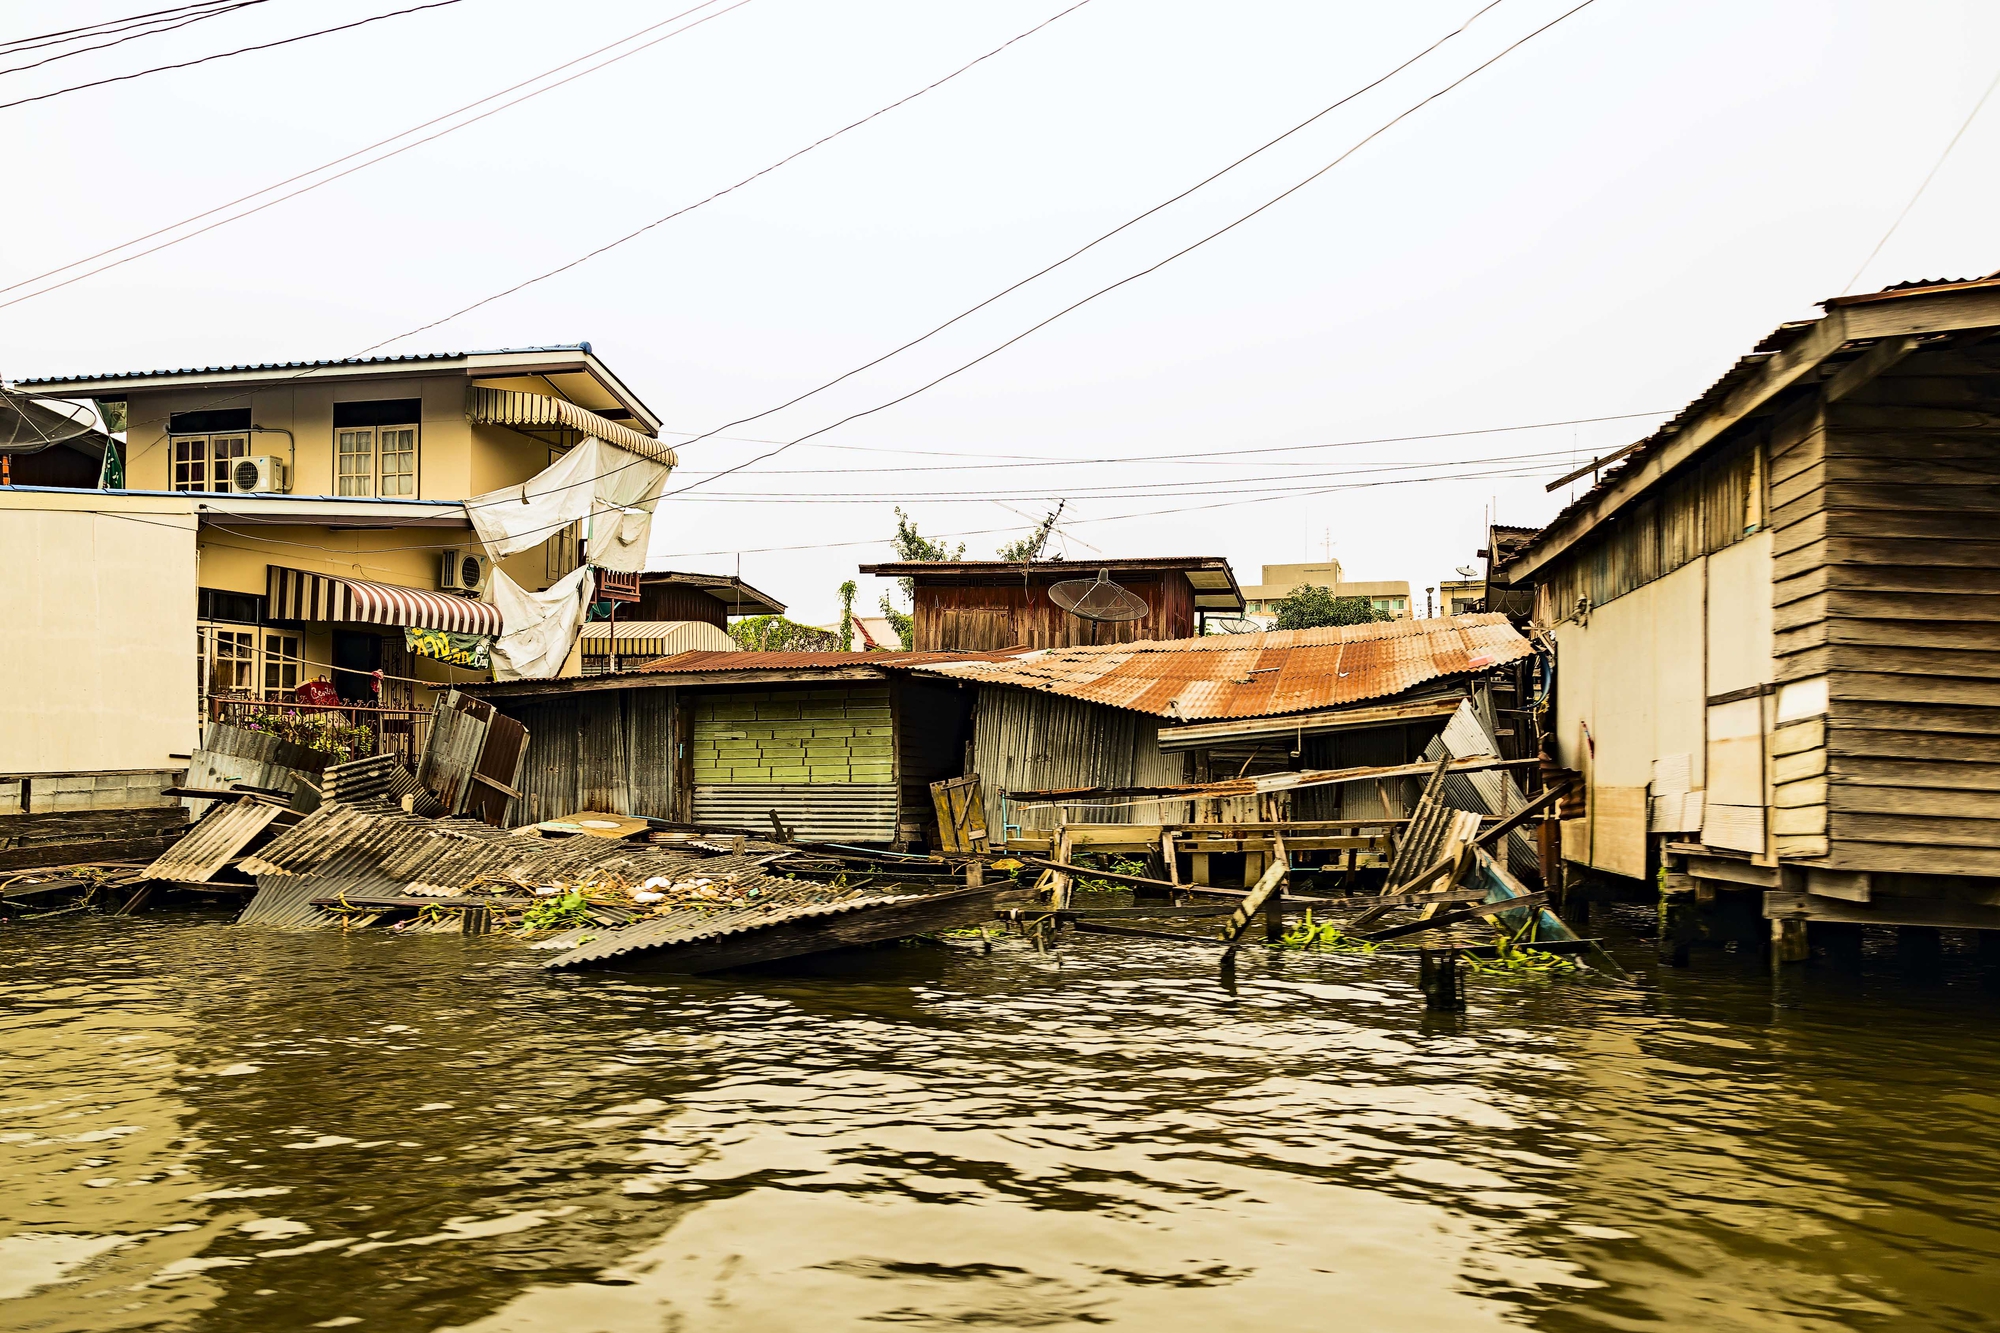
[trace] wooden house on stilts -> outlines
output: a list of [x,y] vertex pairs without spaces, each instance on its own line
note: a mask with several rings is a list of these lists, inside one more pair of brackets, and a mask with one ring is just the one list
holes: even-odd
[[2000,454],[2000,278],[1917,284],[1823,302],[1823,317],[1784,324],[1501,565],[1494,579],[1536,593],[1536,626],[1556,647],[1544,728],[1560,762],[1585,775],[1587,812],[1563,826],[1563,855],[1571,865],[1639,879],[1665,867],[1670,886],[1759,895],[1782,956],[1804,956],[1807,922],[2000,929]]

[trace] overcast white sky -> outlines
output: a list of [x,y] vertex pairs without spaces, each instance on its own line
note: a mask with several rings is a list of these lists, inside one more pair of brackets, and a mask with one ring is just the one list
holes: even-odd
[[[1224,554],[1250,584],[1264,564],[1336,555],[1351,578],[1436,583],[1480,545],[1484,518],[1539,524],[1564,501],[1542,488],[1567,463],[1639,438],[1656,419],[1254,455],[1245,451],[1678,409],[1768,330],[1842,290],[2000,69],[2000,6],[1932,0],[1597,0],[1246,225],[1063,319],[934,390],[661,504],[654,566],[741,572],[805,620],[826,621],[856,563],[886,558],[893,502],[982,557],[1062,496],[1071,557]],[[1401,62],[1468,18],[1482,0],[1382,4],[1092,0],[965,75],[739,190],[582,266],[384,350],[447,351],[586,340],[675,430],[695,434],[766,409],[892,348],[1180,190]],[[939,78],[1071,3],[751,0],[706,24],[455,133],[161,252],[0,311],[0,371],[12,377],[348,355],[519,282],[702,197]],[[38,274],[370,144],[635,32],[695,3],[465,1],[308,42],[0,110],[8,157],[0,286]],[[1245,167],[915,350],[804,403],[686,449],[675,486],[903,393],[1262,203],[1575,1],[1502,0],[1460,38]],[[1990,103],[1858,285],[1993,271],[2000,107]],[[411,0],[267,0],[228,17],[0,79],[0,101],[404,8]],[[0,41],[157,7],[126,0],[16,0],[0,19]]]

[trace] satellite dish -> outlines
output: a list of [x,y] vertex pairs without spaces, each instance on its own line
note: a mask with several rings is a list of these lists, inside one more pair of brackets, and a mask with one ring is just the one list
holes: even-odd
[[1479,572],[1477,568],[1471,565],[1456,567],[1456,571],[1461,578],[1470,579],[1478,577]]
[[1057,605],[1083,619],[1102,622],[1126,622],[1141,619],[1149,614],[1150,608],[1143,598],[1110,581],[1107,570],[1100,570],[1095,580],[1079,579],[1056,582],[1049,587],[1049,598]]
[[1204,622],[1210,634],[1239,634],[1263,632],[1267,627],[1249,618],[1240,616],[1210,616]]

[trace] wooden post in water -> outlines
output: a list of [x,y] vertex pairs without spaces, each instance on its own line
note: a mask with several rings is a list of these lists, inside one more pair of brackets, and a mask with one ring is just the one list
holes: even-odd
[[1452,949],[1435,950],[1426,948],[1420,951],[1420,988],[1425,996],[1426,1008],[1432,1011],[1456,1011],[1465,1009],[1465,1005],[1460,988],[1457,951]]
[[1800,918],[1773,918],[1771,922],[1772,962],[1775,970],[1789,964],[1805,963],[1811,957],[1806,919]]

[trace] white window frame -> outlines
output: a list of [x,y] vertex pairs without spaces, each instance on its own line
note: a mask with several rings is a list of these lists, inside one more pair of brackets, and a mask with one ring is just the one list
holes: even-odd
[[[421,449],[421,426],[417,423],[392,424],[360,427],[335,427],[333,443],[333,493],[341,497],[411,499],[420,497]],[[409,491],[389,494],[384,485],[386,480],[401,480],[402,474],[385,474],[383,439],[386,432],[410,431],[410,449],[394,451],[400,456],[407,451],[410,460]],[[364,470],[342,472],[343,458],[358,456],[361,451],[342,452],[343,437],[366,437],[368,460]],[[357,484],[365,485],[366,489],[353,489]]]

